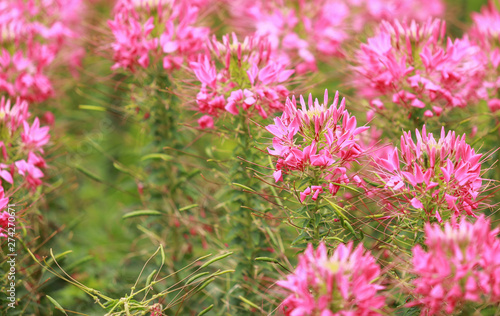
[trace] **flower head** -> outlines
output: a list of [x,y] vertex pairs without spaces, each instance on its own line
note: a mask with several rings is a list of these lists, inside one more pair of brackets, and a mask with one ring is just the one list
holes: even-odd
[[484,75],[482,50],[466,37],[454,40],[444,39],[445,23],[439,20],[429,20],[423,24],[415,21],[407,22],[396,21],[391,22],[383,21],[375,35],[367,40],[356,53],[355,66],[355,75],[351,84],[357,87],[360,94],[368,99],[372,108],[368,115],[370,119],[376,112],[383,112],[387,115],[406,120],[410,117],[415,116],[422,119],[441,115],[442,110],[457,107],[464,107],[480,99],[477,89],[481,86]]
[[114,62],[113,69],[123,68],[134,72],[137,67],[148,68],[152,56],[155,61],[162,58],[164,70],[172,70],[179,68],[185,59],[193,59],[195,54],[199,53],[208,37],[209,28],[197,26],[199,7],[195,4],[188,1],[173,1],[167,0],[145,1],[119,0],[115,6],[113,20],[107,21],[116,40],[111,44],[114,52]]
[[482,155],[476,153],[465,141],[465,134],[461,137],[456,136],[455,132],[450,131],[446,134],[443,127],[439,140],[435,139],[432,133],[427,133],[424,125],[421,134],[417,129],[415,132],[417,141],[412,140],[411,132],[405,132],[401,138],[400,151],[396,148],[384,159],[379,159],[379,169],[378,173],[384,181],[385,186],[384,190],[397,193],[402,197],[398,200],[402,205],[402,209],[408,209],[410,204],[416,209],[422,209],[428,216],[437,218],[438,221],[461,215],[468,215],[475,216],[473,212],[478,206],[476,199],[481,192],[482,183],[480,162]]
[[300,100],[300,109],[294,96],[286,101],[284,111],[281,117],[274,118],[274,124],[269,125],[265,128],[273,135],[273,148],[268,150],[270,154],[277,157],[276,170],[274,174],[276,182],[283,180],[282,173],[296,171],[310,173],[312,177],[321,179],[324,183],[315,183],[319,188],[310,188],[302,193],[302,200],[311,193],[311,189],[315,192],[311,195],[315,201],[317,194],[323,192],[322,185],[328,188],[333,195],[339,190],[338,182],[348,183],[346,171],[350,164],[362,155],[362,149],[358,141],[358,135],[369,127],[357,127],[357,122],[355,116],[350,116],[345,107],[345,98],[339,103],[339,96],[337,91],[332,104],[328,106],[328,92],[325,91],[323,104],[309,96],[307,104],[301,95]]
[[232,36],[226,35],[222,38],[222,43],[215,38],[209,43],[211,55],[200,55],[197,61],[192,61],[189,65],[201,84],[201,88],[196,99],[199,111],[217,117],[220,113],[227,112],[237,116],[242,111],[250,112],[255,111],[265,119],[269,113],[283,109],[282,100],[289,94],[284,84],[295,71],[287,69],[285,65],[271,58],[272,50],[267,40],[253,37],[247,37],[241,42],[233,32]]
[[344,45],[367,26],[377,23],[384,19],[393,19],[412,18],[421,21],[431,16],[440,17],[444,11],[444,4],[440,1],[429,2],[420,0],[362,0],[350,1],[346,0],[282,1],[267,1],[261,0],[255,1],[241,0],[232,2],[231,12],[234,16],[233,22],[237,28],[250,34],[269,39],[271,45],[276,55],[281,59],[293,65],[297,72],[301,74],[310,71],[317,71],[317,60],[328,61],[335,57],[345,57]]
[[288,275],[286,280],[278,281],[278,285],[286,289],[290,294],[281,305],[286,315],[295,315],[299,316],[316,315],[381,315],[378,311],[384,307],[385,298],[377,293],[383,288],[374,281],[380,276],[380,269],[371,253],[365,253],[362,244],[353,250],[352,242],[347,245],[339,244],[332,256],[328,256],[325,244],[321,243],[315,251],[310,244],[305,253],[299,256],[299,262],[296,269],[292,274]]
[[490,229],[490,221],[481,216],[474,224],[464,219],[457,226],[446,222],[444,230],[438,225],[427,224],[425,229],[427,252],[418,244],[413,250],[413,273],[418,276],[413,282],[417,299],[409,305],[423,305],[422,314],[437,314],[441,312],[452,313],[458,306],[467,302],[488,303],[500,303],[500,240],[497,236],[500,229]]

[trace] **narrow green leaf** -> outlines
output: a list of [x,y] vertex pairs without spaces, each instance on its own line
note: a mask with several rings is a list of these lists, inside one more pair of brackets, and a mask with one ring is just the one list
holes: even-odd
[[191,204],[193,205],[189,205],[179,209],[180,212],[188,210],[194,208],[198,206],[198,204]]
[[103,183],[103,180],[98,176],[82,167],[83,166],[75,166],[76,169],[88,177],[98,182]]
[[259,309],[261,308],[254,303],[245,298],[240,295],[239,297],[238,295],[238,298],[248,305],[255,308]]
[[103,106],[87,105],[79,105],[79,109],[88,110],[99,111],[103,112],[106,111],[106,108],[102,107]]
[[204,272],[197,274],[193,276],[189,279],[188,280],[186,283],[186,285],[190,284],[194,281],[204,276],[209,274],[209,272]]
[[252,192],[256,192],[255,190],[249,187],[242,184],[236,183],[231,183],[234,185],[244,189],[245,190]]
[[150,285],[152,280],[152,279],[157,271],[156,269],[147,277],[146,282],[146,287]]
[[212,309],[214,305],[213,304],[211,305],[199,313],[198,316],[201,316],[205,314]]
[[126,219],[134,217],[143,216],[158,216],[162,215],[162,213],[158,211],[154,210],[140,210],[136,211],[130,212],[122,216],[122,219]]
[[67,314],[60,304],[54,299],[48,295],[45,296],[49,299],[49,300],[56,308],[57,309],[61,311],[66,315],[67,315]]
[[276,259],[271,258],[267,257],[258,257],[254,259],[256,260],[254,261],[262,261],[266,262],[279,263]]
[[153,154],[149,154],[142,157],[141,160],[142,161],[150,159],[161,159],[165,161],[168,161],[172,159],[172,156],[166,155],[167,154],[157,153],[151,153]]
[[204,268],[215,262],[223,259],[233,254],[233,252],[230,252],[225,254],[212,259],[203,264],[199,269]]

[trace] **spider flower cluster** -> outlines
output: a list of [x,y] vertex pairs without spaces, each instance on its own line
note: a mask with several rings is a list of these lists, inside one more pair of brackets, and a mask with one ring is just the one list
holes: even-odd
[[50,141],[49,126],[40,126],[40,120],[35,117],[30,125],[31,120],[27,102],[19,99],[14,103],[7,99],[3,98],[0,101],[0,126],[3,137],[0,143],[1,154],[0,174],[2,185],[6,182],[12,186],[14,183],[14,177],[17,173],[29,188],[35,189],[42,183],[41,179],[44,175],[41,169],[46,167],[45,160],[39,155],[44,153],[43,147]]
[[332,57],[341,57],[345,55],[344,44],[368,25],[386,18],[400,18],[407,17],[422,20],[430,16],[441,16],[444,11],[444,4],[440,1],[429,2],[418,0],[405,1],[399,0],[382,0],[372,1],[362,0],[352,1],[342,0],[284,1],[277,0],[271,1],[253,1],[243,0],[235,2],[231,10],[235,16],[234,22],[238,28],[253,33],[257,36],[268,38],[273,48],[279,57],[294,64],[298,73],[304,73],[308,71],[317,71],[317,58],[322,58],[325,62]]
[[138,67],[147,68],[152,60],[157,61],[162,60],[164,69],[171,70],[179,68],[186,59],[190,60],[204,48],[204,43],[208,38],[209,28],[197,26],[199,11],[198,2],[165,0],[152,1],[138,0],[119,0],[115,6],[113,20],[107,21],[115,40],[111,45],[114,52],[113,58],[115,62],[113,69],[122,68],[133,72]]
[[80,38],[82,14],[85,8],[82,0],[56,0],[38,1],[0,0],[0,67],[0,93],[9,95],[13,97],[20,97],[31,102],[40,102],[52,96],[54,92],[50,75],[50,65],[61,64],[74,68],[78,66],[84,50],[77,45],[76,39]]
[[376,310],[381,310],[385,303],[385,297],[377,293],[384,288],[376,283],[376,279],[380,277],[381,271],[374,258],[370,253],[365,253],[362,244],[353,250],[352,242],[347,245],[341,244],[337,247],[332,256],[328,256],[325,244],[321,243],[315,251],[310,243],[305,252],[299,256],[298,266],[292,274],[288,275],[286,280],[277,281],[277,284],[287,290],[290,295],[282,302],[281,307],[286,315],[302,316],[311,315],[382,315]]
[[382,112],[386,115],[402,115],[400,119],[423,119],[435,116],[440,116],[443,110],[458,107],[463,107],[480,99],[478,91],[482,84],[485,72],[482,52],[480,48],[470,41],[467,36],[460,39],[445,39],[445,22],[435,19],[423,23],[412,21],[383,21],[374,36],[367,39],[367,43],[362,44],[355,54],[354,71],[352,83],[363,97],[369,101],[372,109],[367,113],[370,120],[375,113]]
[[[283,110],[283,100],[289,93],[288,89],[283,85],[295,71],[286,68],[286,64],[272,58],[272,51],[268,41],[262,38],[246,37],[241,42],[233,32],[232,36],[224,35],[221,42],[214,38],[209,44],[211,55],[199,55],[198,61],[192,61],[189,65],[196,76],[201,83],[201,87],[196,99],[199,111],[214,116],[218,116],[222,113],[227,112],[237,116],[241,111],[250,113],[256,112],[265,119],[269,113]],[[204,120],[210,120],[205,115]]]
[[[27,102],[18,98],[15,103],[3,97],[0,100],[0,131],[2,135],[2,141],[0,141],[0,211],[7,208],[10,194],[6,193],[20,189],[18,188],[25,187],[34,190],[42,184],[42,179],[44,175],[42,169],[46,168],[46,164],[44,158],[40,155],[44,153],[43,147],[48,143],[50,138],[49,131],[49,126],[41,127],[38,117],[31,121]],[[5,210],[0,215],[0,236],[4,236],[2,229],[7,227],[7,221],[10,215]]]
[[482,189],[481,166],[480,162],[482,155],[475,152],[465,141],[465,133],[462,137],[456,136],[455,131],[450,131],[446,134],[443,127],[439,140],[435,139],[432,133],[427,133],[424,125],[421,133],[416,129],[416,142],[412,139],[411,132],[404,132],[401,138],[400,151],[397,147],[384,159],[380,159],[378,175],[384,180],[384,190],[394,193],[401,204],[400,212],[408,209],[410,205],[419,210],[423,210],[428,218],[435,218],[440,222],[456,216],[465,215],[475,216],[473,210],[478,208],[478,204],[476,200]]
[[480,90],[480,94],[483,99],[487,100],[488,106],[493,113],[500,109],[500,77],[498,73],[500,62],[500,13],[492,1],[490,4],[482,9],[480,13],[472,13],[472,19],[474,23],[469,31],[470,38],[475,40],[483,49],[487,56],[484,60],[485,62],[485,78],[482,86]]
[[422,305],[422,315],[434,315],[445,312],[449,315],[468,302],[474,302],[480,304],[496,304],[500,302],[500,241],[498,237],[499,229],[490,230],[490,222],[482,216],[473,224],[463,219],[458,225],[446,223],[443,231],[438,224],[431,225],[427,224],[425,229],[427,252],[418,244],[413,250],[413,272],[417,277],[413,282],[417,299],[409,305]]
[[300,110],[294,97],[286,100],[284,112],[281,117],[274,118],[274,123],[266,127],[267,131],[273,134],[273,147],[268,149],[269,153],[277,158],[276,170],[273,174],[276,182],[283,181],[283,174],[295,172],[304,173],[311,177],[316,182],[301,193],[302,203],[308,195],[312,195],[312,199],[316,200],[319,194],[326,189],[332,194],[336,194],[340,183],[348,183],[347,170],[352,163],[364,153],[356,136],[369,128],[365,126],[357,127],[356,117],[350,115],[345,108],[345,97],[339,102],[339,93],[336,93],[332,104],[328,107],[328,91],[325,91],[324,99],[321,105],[317,99],[313,100],[312,95],[309,95],[307,106],[302,96],[300,96]]

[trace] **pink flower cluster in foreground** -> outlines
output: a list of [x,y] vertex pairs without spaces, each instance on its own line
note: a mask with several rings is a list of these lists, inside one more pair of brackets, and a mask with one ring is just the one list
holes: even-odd
[[[272,51],[267,40],[253,37],[247,37],[241,42],[233,32],[232,36],[226,35],[222,38],[222,42],[217,41],[215,37],[209,44],[211,55],[199,55],[198,61],[193,61],[189,64],[202,86],[196,98],[199,111],[216,117],[225,111],[237,116],[241,111],[249,112],[256,111],[265,119],[270,113],[284,109],[282,103],[289,92],[283,84],[295,71],[287,69],[285,65],[271,58]],[[213,123],[206,124],[200,121],[200,125],[212,126]],[[208,119],[204,116],[203,121]]]
[[445,22],[435,19],[423,23],[415,22],[383,21],[375,35],[367,40],[355,54],[355,73],[352,84],[357,87],[360,95],[368,99],[372,108],[367,115],[370,120],[376,112],[384,112],[393,115],[403,109],[405,116],[400,119],[407,119],[412,116],[423,118],[441,114],[445,108],[464,107],[480,98],[478,91],[482,85],[485,71],[481,48],[472,43],[467,37],[453,40],[449,38],[445,41],[444,35],[445,29]]
[[444,11],[444,5],[442,1],[400,0],[318,0],[311,1],[265,0],[252,1],[244,0],[230,2],[230,10],[235,16],[233,20],[237,28],[244,30],[248,33],[255,33],[256,36],[268,38],[277,54],[287,62],[296,64],[295,69],[300,73],[317,70],[316,59],[322,57],[325,62],[333,56],[344,56],[344,43],[351,39],[368,25],[388,18],[411,18],[419,20],[423,20],[430,16],[440,17]]
[[314,201],[325,189],[335,195],[340,188],[338,184],[350,182],[346,172],[350,164],[362,155],[362,149],[358,141],[357,135],[368,129],[368,127],[357,127],[357,122],[355,116],[350,116],[345,107],[345,98],[339,103],[339,93],[336,93],[332,104],[328,106],[328,91],[325,91],[324,99],[321,105],[317,99],[313,100],[312,95],[309,95],[307,106],[302,96],[300,96],[300,110],[295,99],[287,99],[282,116],[274,118],[274,124],[269,125],[265,128],[274,135],[273,142],[273,148],[268,150],[270,154],[277,157],[276,168],[274,176],[276,182],[283,180],[283,174],[296,171],[307,173],[312,179],[318,179],[318,182],[307,188],[301,194],[302,203],[310,194]]
[[482,216],[473,224],[463,219],[456,227],[446,222],[443,232],[440,226],[427,224],[425,229],[427,252],[418,245],[413,249],[413,273],[418,276],[413,282],[415,286],[416,301],[410,303],[410,305],[423,305],[422,315],[435,315],[441,312],[451,313],[455,311],[455,308],[469,302],[474,302],[480,304],[498,304],[500,300],[500,240],[497,236],[500,229],[490,230],[490,222]]
[[147,68],[152,57],[154,61],[163,60],[163,68],[167,70],[178,69],[186,59],[190,60],[204,48],[204,43],[208,40],[209,28],[196,26],[198,19],[199,7],[194,3],[187,1],[160,0],[156,1],[130,0],[119,0],[115,6],[113,20],[107,21],[114,36],[114,41],[111,45],[114,52],[113,58],[115,62],[112,69],[123,68],[134,72],[137,67]]
[[487,7],[482,8],[481,13],[472,13],[473,25],[469,31],[469,35],[483,50],[487,55],[484,60],[485,62],[486,76],[480,91],[481,97],[486,100],[491,111],[494,112],[500,110],[500,77],[498,71],[500,64],[500,14],[492,0]]
[[379,174],[385,182],[385,190],[396,193],[401,204],[399,210],[404,212],[410,205],[417,209],[422,209],[428,216],[435,217],[441,222],[444,216],[446,220],[452,217],[463,215],[475,216],[473,212],[478,206],[476,199],[480,193],[482,184],[480,162],[482,155],[476,153],[465,141],[465,134],[461,137],[456,136],[454,131],[450,131],[446,134],[443,127],[439,140],[435,139],[432,133],[427,133],[424,125],[421,133],[416,129],[416,142],[412,139],[411,132],[405,132],[401,138],[400,152],[396,147],[385,159],[379,159]]
[[321,243],[316,251],[310,244],[304,254],[299,255],[299,262],[297,268],[292,274],[288,275],[286,280],[278,281],[278,285],[286,289],[291,294],[282,302],[281,307],[286,315],[298,316],[317,315],[327,316],[342,315],[381,315],[379,310],[383,308],[385,303],[385,297],[376,293],[384,287],[377,284],[376,280],[380,277],[380,269],[371,253],[365,253],[362,244],[353,250],[353,243],[339,245],[331,257],[328,256],[325,244]]
[[39,155],[44,153],[43,147],[48,143],[50,138],[48,126],[41,127],[39,119],[35,118],[30,125],[28,106],[27,102],[19,99],[13,104],[8,100],[2,98],[0,102],[0,125],[5,132],[5,137],[0,143],[0,155],[1,159],[0,168],[0,178],[11,185],[14,185],[14,177],[17,173],[22,179],[21,183],[17,183],[16,188],[24,184],[31,189],[35,189],[42,183],[41,179],[44,175],[41,169],[46,167],[45,160]]
[[50,66],[57,62],[74,68],[79,65],[83,50],[76,45],[75,39],[79,38],[81,31],[81,25],[84,9],[83,0],[52,0],[40,1],[0,0],[0,68],[0,94],[4,92],[13,97],[20,97],[25,100],[39,102],[51,97],[54,93],[50,76]]

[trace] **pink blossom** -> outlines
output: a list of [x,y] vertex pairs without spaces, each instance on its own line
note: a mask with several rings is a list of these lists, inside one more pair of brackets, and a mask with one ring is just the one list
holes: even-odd
[[4,44],[0,52],[0,90],[13,97],[19,97],[29,101],[41,102],[54,95],[52,80],[49,76],[50,70],[56,64],[62,64],[66,66],[70,66],[72,70],[79,65],[82,52],[77,40],[82,32],[82,19],[86,10],[82,0],[59,0],[31,1],[1,1],[0,6],[0,43]]
[[[328,107],[328,92],[325,91],[323,103],[320,104],[318,100],[313,100],[310,94],[307,105],[301,95],[300,100],[301,109],[298,107],[295,97],[286,100],[284,112],[281,117],[274,118],[274,124],[266,126],[266,130],[274,135],[272,148],[267,149],[270,154],[277,157],[276,172],[283,170],[299,172],[315,178],[313,173],[317,172],[316,177],[322,183],[313,183],[313,187],[305,189],[300,195],[302,203],[310,193],[314,201],[323,191],[322,187],[328,187],[331,194],[335,194],[338,188],[334,183],[345,183],[349,182],[346,172],[349,165],[362,155],[363,150],[358,141],[358,136],[369,127],[357,127],[356,117],[350,116],[345,107],[345,98],[339,103],[339,96],[337,91],[332,104]],[[275,172],[275,181],[284,181],[281,172],[277,177]]]
[[499,37],[500,33],[500,13],[492,0],[488,5],[482,8],[480,13],[476,12],[472,13],[472,19],[474,23],[468,33],[470,38],[478,45],[482,47],[483,51],[486,55],[483,59],[486,74],[482,85],[479,91],[481,98],[487,100],[488,106],[491,112],[496,112],[500,107],[500,101],[497,97],[500,90],[500,77],[498,73],[498,67],[500,64],[500,49],[499,47],[500,41]]
[[352,83],[363,97],[367,98],[372,107],[372,113],[383,112],[391,117],[397,117],[402,114],[402,120],[414,116],[426,119],[441,114],[443,108],[448,109],[465,106],[478,101],[481,97],[479,89],[482,84],[485,72],[483,61],[484,57],[481,48],[470,41],[467,36],[461,39],[452,40],[444,38],[445,23],[439,20],[429,20],[425,23],[400,21],[395,20],[391,22],[383,21],[375,35],[367,40],[355,54],[354,68],[355,72]]
[[25,160],[20,160],[15,162],[15,165],[18,170],[18,173],[24,177],[28,184],[33,190],[37,187],[42,183],[41,179],[44,175],[43,172],[32,163],[28,161],[27,163]]
[[347,245],[341,244],[336,248],[332,256],[328,256],[325,244],[321,243],[315,251],[310,244],[304,254],[299,256],[298,266],[292,274],[288,275],[286,280],[278,281],[278,285],[286,290],[290,295],[282,302],[281,307],[286,315],[300,316],[313,315],[381,315],[380,310],[384,307],[385,297],[377,293],[385,287],[379,285],[376,281],[380,276],[380,269],[371,253],[365,253],[362,244],[353,250],[352,242]]
[[421,133],[416,129],[416,142],[412,139],[411,132],[404,132],[399,150],[396,148],[384,158],[378,160],[378,175],[383,179],[385,187],[383,190],[390,196],[392,191],[398,195],[397,203],[401,203],[404,210],[410,205],[417,209],[423,209],[428,216],[435,217],[440,221],[442,217],[446,219],[461,215],[475,216],[473,210],[479,206],[476,200],[482,189],[481,166],[480,162],[482,155],[475,152],[465,141],[465,134],[461,137],[456,136],[455,132],[450,131],[446,134],[443,127],[439,140],[435,139],[432,133],[427,133],[424,125]]
[[111,45],[114,52],[113,58],[115,62],[112,69],[123,68],[134,72],[136,67],[147,68],[152,58],[155,63],[161,60],[165,70],[173,70],[179,68],[186,59],[190,60],[204,48],[204,43],[208,38],[209,28],[196,26],[198,19],[199,6],[188,1],[143,1],[121,0],[115,5],[113,19],[107,22],[113,33],[115,40]]
[[458,307],[467,302],[475,302],[481,304],[489,303],[498,304],[500,300],[500,240],[497,236],[499,232],[498,228],[490,230],[490,221],[481,216],[474,224],[464,219],[458,224],[454,225],[446,223],[443,230],[440,226],[427,224],[425,228],[427,252],[418,244],[413,250],[413,272],[417,277],[413,282],[415,289],[413,293],[416,297],[416,301],[410,302],[410,306],[419,305],[423,306],[422,315],[444,313],[451,314],[458,311]]
[[287,69],[286,65],[271,58],[272,53],[268,40],[251,37],[247,37],[241,42],[233,32],[232,36],[224,35],[221,42],[217,41],[215,37],[209,43],[211,55],[200,55],[197,60],[189,63],[190,68],[201,83],[201,87],[196,99],[199,111],[216,117],[225,111],[237,116],[241,110],[249,114],[256,112],[265,119],[271,113],[283,109],[282,101],[288,94],[288,89],[283,85],[295,71]]
[[0,237],[7,237],[7,235],[3,232],[7,232],[8,225],[9,223],[8,218],[9,220],[10,214],[6,211],[2,211],[4,212],[0,213]]
[[209,128],[214,128],[214,124],[213,119],[211,116],[205,115],[198,119],[198,123],[201,129]]
[[30,127],[28,122],[24,121],[23,123],[24,131],[21,135],[22,140],[27,147],[38,150],[43,153],[43,146],[47,144],[50,138],[49,131],[49,126],[40,127],[40,123],[38,118],[35,119],[31,127]]

